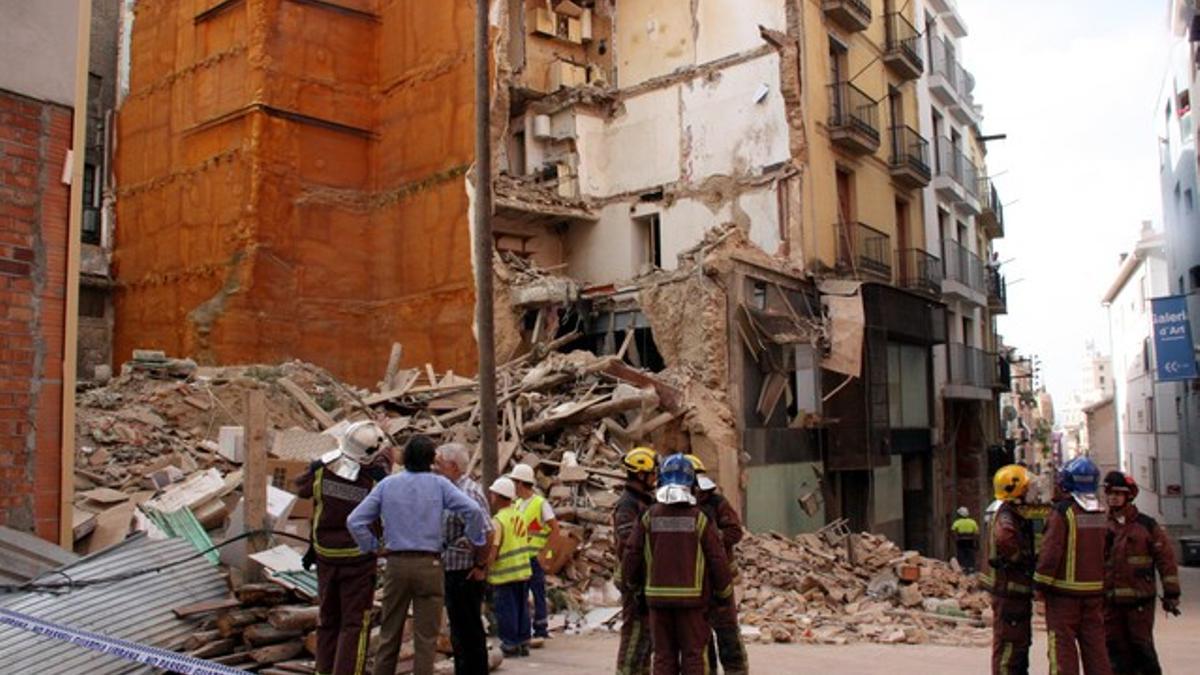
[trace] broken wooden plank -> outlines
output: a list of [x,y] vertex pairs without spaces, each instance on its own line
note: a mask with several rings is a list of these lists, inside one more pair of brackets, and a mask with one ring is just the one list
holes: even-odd
[[526,437],[542,434],[567,426],[580,425],[614,416],[627,411],[639,408],[657,398],[656,394],[650,393],[643,393],[639,395],[603,402],[598,402],[577,410],[566,416],[558,416],[547,419],[531,421],[525,424],[523,432]]
[[280,606],[272,609],[268,615],[268,622],[273,626],[282,630],[311,630],[316,627],[319,617],[320,606]]
[[322,408],[298,385],[286,376],[277,381],[283,388],[301,407],[311,417],[319,424],[322,429],[326,429],[335,425],[335,420]]
[[249,652],[250,657],[256,664],[270,664],[293,659],[302,653],[304,649],[302,642],[297,640],[261,647],[253,650]]
[[268,623],[259,623],[247,627],[243,632],[243,638],[245,642],[253,646],[258,647],[280,643],[302,637],[303,632],[299,630],[281,629],[275,627]]
[[241,602],[236,598],[225,598],[213,599],[184,605],[177,607],[172,610],[177,618],[185,618],[200,614],[238,607]]
[[190,656],[201,659],[211,659],[230,654],[238,644],[237,638],[223,638],[205,644],[195,649],[189,653]]
[[385,391],[392,388],[398,371],[403,352],[403,348],[400,342],[394,342],[391,348],[383,379],[380,384],[380,390]]

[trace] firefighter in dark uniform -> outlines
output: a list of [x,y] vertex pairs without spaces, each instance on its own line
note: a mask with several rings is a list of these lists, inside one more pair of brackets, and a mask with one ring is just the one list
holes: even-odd
[[[707,650],[709,662],[714,671],[718,662],[726,675],[745,675],[748,671],[748,655],[741,636],[735,597],[731,602],[711,603],[708,609],[708,619],[716,640],[710,640]],[[696,502],[710,522],[717,525],[730,566],[735,578],[737,574],[733,548],[745,535],[739,516],[732,505],[718,490],[716,484],[707,475],[706,467],[696,455],[687,455],[697,474]]]
[[626,471],[625,487],[614,509],[613,522],[616,558],[618,562],[617,585],[622,588],[622,622],[616,670],[617,675],[646,675],[650,672],[651,642],[648,619],[648,611],[641,589],[625,590],[619,580],[620,573],[619,564],[623,558],[628,542],[637,522],[654,501],[653,491],[655,483],[657,464],[657,453],[649,447],[635,447],[624,456],[623,461]]
[[1020,465],[1009,465],[999,469],[993,479],[994,497],[1001,502],[990,523],[988,542],[988,562],[990,569],[981,576],[981,583],[990,590],[993,612],[993,640],[992,675],[1027,675],[1029,670],[1029,654],[1032,638],[1032,605],[1035,556],[1033,523],[1025,518],[1021,508],[1031,482],[1029,471]]
[[1108,508],[1108,557],[1106,571],[1105,625],[1109,657],[1115,673],[1122,675],[1158,675],[1162,673],[1153,640],[1155,605],[1157,590],[1155,579],[1156,570],[1163,589],[1162,606],[1166,612],[1178,615],[1181,591],[1174,551],[1163,528],[1152,518],[1139,512],[1133,503],[1138,493],[1136,481],[1120,472],[1112,471],[1103,479]]
[[1059,675],[1077,675],[1081,657],[1086,675],[1108,675],[1112,672],[1107,653],[1104,625],[1104,564],[1107,528],[1107,519],[1096,496],[1100,476],[1097,467],[1086,457],[1077,457],[1069,462],[1058,475],[1053,507],[1048,516],[1034,576],[1035,586],[1045,597],[1050,672]]
[[365,674],[371,611],[374,597],[377,561],[374,554],[362,554],[346,526],[346,519],[373,487],[389,473],[391,466],[390,452],[384,449],[386,437],[374,422],[356,422],[348,428],[338,448],[311,464],[308,470],[296,480],[298,496],[313,499],[311,546],[304,560],[306,570],[316,561],[318,578],[319,616],[317,631],[316,674],[321,675],[360,675]]
[[624,554],[622,564],[623,583],[629,588],[642,588],[649,608],[653,653],[653,674],[658,675],[703,675],[709,671],[706,649],[712,631],[706,617],[708,604],[714,597],[717,602],[732,602],[732,576],[718,529],[694,502],[695,473],[692,465],[683,454],[675,454],[663,460],[659,473],[656,501],[637,522]]

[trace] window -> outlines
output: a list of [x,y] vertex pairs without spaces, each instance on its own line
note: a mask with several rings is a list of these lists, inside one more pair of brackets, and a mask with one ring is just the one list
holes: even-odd
[[1099,383],[1102,388],[1105,385],[1106,379],[1102,374],[1099,378]]
[[1187,211],[1190,212],[1194,210],[1194,199],[1193,192],[1190,188],[1185,190],[1184,191],[1184,205]]
[[963,315],[962,320],[962,343],[968,347],[973,346],[975,342],[974,337],[974,318]]
[[1145,398],[1143,403],[1145,410],[1146,430],[1153,432],[1155,429],[1155,420],[1154,399],[1153,395]]
[[1150,338],[1144,338],[1142,352],[1142,358],[1143,372],[1146,373],[1150,372],[1151,357]]
[[893,428],[927,428],[930,423],[930,413],[928,373],[929,356],[928,349],[920,346],[888,342],[888,387],[889,425]]
[[81,236],[83,243],[95,245],[100,245],[102,241],[100,210],[100,191],[98,166],[89,163],[84,166],[82,193],[83,218]]
[[846,63],[848,52],[847,46],[835,37],[831,35],[829,38],[830,84],[834,84],[842,82],[846,79]]
[[91,287],[81,287],[79,294],[79,314],[81,317],[94,318],[104,318],[106,314],[106,295],[102,290]]
[[1150,492],[1158,493],[1159,489],[1159,461],[1157,457],[1148,457],[1147,470],[1149,475],[1147,476],[1144,485]]
[[1192,290],[1200,289],[1200,266],[1194,266],[1189,269],[1189,274]]
[[656,268],[662,268],[661,232],[660,215],[656,213],[647,216],[634,219],[634,224],[637,230],[637,235],[640,247],[638,258],[636,262],[640,265],[650,265]]

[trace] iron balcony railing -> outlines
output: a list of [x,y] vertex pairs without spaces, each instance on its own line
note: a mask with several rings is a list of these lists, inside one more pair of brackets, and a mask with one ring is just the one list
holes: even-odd
[[887,46],[889,51],[898,51],[920,70],[924,70],[924,61],[920,49],[920,33],[905,16],[899,13],[888,14],[887,27]]
[[984,265],[980,258],[956,241],[943,241],[943,255],[945,279],[955,281],[981,293],[985,291],[985,278]]
[[943,270],[942,261],[937,257],[921,249],[906,249],[897,252],[900,285],[904,288],[934,296],[940,296],[943,277]]
[[897,126],[892,128],[892,167],[909,167],[927,180],[931,178],[931,170],[929,160],[929,142],[915,130],[907,126]]
[[978,167],[949,140],[943,137],[937,144],[937,175],[951,178],[973,197],[978,197],[981,189],[980,182],[980,175]]
[[937,38],[931,35],[928,41],[931,61],[931,72],[945,78],[953,90],[958,91],[957,78],[959,74],[959,70],[952,44],[946,40]]
[[986,212],[986,219],[994,223],[994,228],[999,232],[1003,232],[1004,226],[1003,204],[1001,200],[996,187],[991,181],[985,179],[982,186],[985,214]]
[[995,313],[1003,314],[1007,312],[1007,287],[1005,277],[996,270],[989,268],[986,275],[987,279],[987,288],[989,308]]
[[949,369],[949,382],[953,384],[971,386],[982,388],[991,388],[998,380],[998,368],[995,356],[985,351],[956,342],[952,342],[948,345]]
[[863,223],[851,222],[839,224],[839,260],[842,265],[850,270],[854,276],[868,275],[890,280],[892,273],[892,254],[890,236]]
[[870,137],[877,143],[880,140],[878,102],[860,89],[847,81],[830,85],[831,108],[829,126],[833,128],[848,128]]

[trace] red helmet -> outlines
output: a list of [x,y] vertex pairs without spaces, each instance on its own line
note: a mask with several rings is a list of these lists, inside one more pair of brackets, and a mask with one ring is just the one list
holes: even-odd
[[1135,480],[1130,476],[1118,471],[1110,471],[1105,477],[1103,483],[1106,492],[1116,492],[1121,491],[1129,493],[1129,498],[1131,501],[1137,497],[1139,490]]

